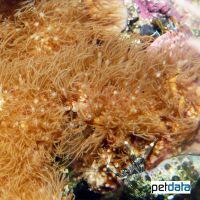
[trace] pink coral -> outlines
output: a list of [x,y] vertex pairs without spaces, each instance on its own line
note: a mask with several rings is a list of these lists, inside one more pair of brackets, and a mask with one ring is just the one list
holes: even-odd
[[165,15],[169,12],[170,8],[170,3],[167,1],[150,0],[135,0],[135,2],[138,7],[142,18],[146,19],[150,19],[154,17],[157,17],[161,15]]

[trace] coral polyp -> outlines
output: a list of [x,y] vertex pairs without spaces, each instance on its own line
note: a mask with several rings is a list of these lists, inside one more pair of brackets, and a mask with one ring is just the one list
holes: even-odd
[[124,4],[123,0],[113,0],[109,1],[105,0],[83,0],[83,2],[86,8],[86,11],[91,19],[92,20],[97,21],[101,24],[104,25],[106,31],[107,30],[113,32],[118,32],[120,33],[126,26],[128,18],[128,11]]
[[[20,3],[18,9],[3,17],[0,23],[0,148],[1,155],[0,160],[1,171],[0,176],[0,199],[57,199],[61,198],[63,187],[66,194],[71,192],[70,184],[83,178],[87,180],[94,190],[103,191],[107,189],[117,189],[122,183],[104,167],[108,164],[118,172],[128,167],[131,161],[129,153],[123,144],[126,140],[134,150],[137,158],[156,137],[157,143],[146,160],[145,170],[153,168],[164,159],[177,154],[187,149],[198,135],[200,109],[199,104],[199,76],[200,72],[199,63],[199,53],[187,45],[183,38],[191,37],[178,27],[175,31],[171,27],[160,32],[161,36],[157,39],[151,35],[142,36],[129,26],[127,31],[128,15],[126,4],[118,0],[104,1],[48,0],[40,0]],[[74,180],[70,180],[72,172]],[[161,26],[166,25],[163,20]],[[179,47],[186,47],[180,51]],[[95,168],[95,173],[91,172]]]

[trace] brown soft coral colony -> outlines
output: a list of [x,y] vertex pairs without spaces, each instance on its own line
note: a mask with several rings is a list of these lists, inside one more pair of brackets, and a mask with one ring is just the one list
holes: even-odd
[[[189,63],[169,63],[169,55],[164,51],[155,55],[146,50],[148,43],[137,35],[133,35],[128,39],[123,39],[119,34],[119,27],[123,29],[126,12],[114,25],[118,30],[110,28],[112,23],[107,23],[106,16],[95,15],[97,6],[93,7],[90,1],[79,2],[62,0],[58,1],[51,0],[25,4],[15,13],[14,18],[5,18],[0,24],[0,82],[1,86],[0,97],[0,199],[57,199],[63,186],[63,178],[53,165],[55,155],[59,155],[64,159],[66,164],[71,163],[79,159],[83,162],[87,162],[88,168],[103,150],[122,148],[125,140],[132,142],[138,137],[147,143],[155,138],[166,144],[163,148],[170,150],[179,147],[193,137],[198,125],[199,109],[197,100],[198,92],[192,97],[186,88],[191,88],[191,84],[184,80],[188,77],[184,73],[191,73],[193,81],[199,72],[199,58],[192,58],[188,54]],[[124,10],[123,5],[117,4],[122,7],[118,11],[123,14]],[[105,8],[112,9],[111,4]],[[200,89],[195,86],[196,92]]]

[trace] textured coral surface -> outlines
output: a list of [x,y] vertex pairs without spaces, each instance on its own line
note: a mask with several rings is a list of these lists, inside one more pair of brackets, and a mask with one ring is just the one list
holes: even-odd
[[158,138],[158,144],[149,163],[149,167],[169,153],[176,153],[196,135],[199,121],[199,88],[198,84],[199,65],[200,59],[190,48],[182,61],[182,53],[172,56],[168,47],[161,49],[154,45],[153,50],[148,50],[149,40],[136,34],[131,34],[129,39],[121,38],[119,28],[123,28],[125,16],[117,20],[125,10],[121,3],[117,3],[118,8],[115,17],[109,22],[106,17],[109,9],[112,17],[112,5],[105,6],[107,10],[103,16],[97,14],[98,3],[93,6],[90,1],[79,2],[74,0],[42,1],[23,5],[12,17],[4,18],[0,24],[0,117],[0,199],[58,199],[63,186],[68,181],[57,168],[54,163],[55,156],[59,156],[62,164],[72,164],[78,172],[84,172],[83,167],[90,168],[95,161],[98,167],[105,165],[108,160],[120,162],[128,155],[124,149],[124,141],[128,141],[136,147],[140,153],[154,138]]

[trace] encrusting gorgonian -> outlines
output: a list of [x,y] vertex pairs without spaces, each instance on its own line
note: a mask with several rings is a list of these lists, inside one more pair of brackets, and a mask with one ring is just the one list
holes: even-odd
[[[181,62],[181,58],[178,54],[171,59],[167,48],[158,51],[156,46],[150,51],[150,39],[132,33],[128,39],[120,36],[119,27],[124,28],[124,15],[120,27],[118,21],[106,24],[106,16],[94,18],[89,1],[78,2],[74,0],[46,1],[42,0],[25,4],[20,9],[16,11],[13,17],[4,19],[0,24],[0,82],[1,86],[0,97],[0,164],[1,168],[0,177],[0,199],[7,199],[50,199],[58,197],[65,181],[60,171],[54,167],[54,159],[57,155],[61,160],[61,164],[66,166],[76,164],[75,171],[84,173],[84,169],[88,169],[96,162],[97,166],[106,165],[108,160],[117,162],[124,159],[124,141],[128,141],[140,152],[156,138],[158,142],[147,164],[151,167],[169,154],[175,154],[182,150],[183,146],[195,136],[199,121],[199,88],[195,81],[198,77],[199,71],[199,58],[192,50],[185,55],[185,62]],[[125,12],[124,8],[120,6],[119,12]],[[118,28],[112,30],[112,23]],[[187,79],[190,74],[193,79]],[[191,87],[198,92],[191,91]]]

